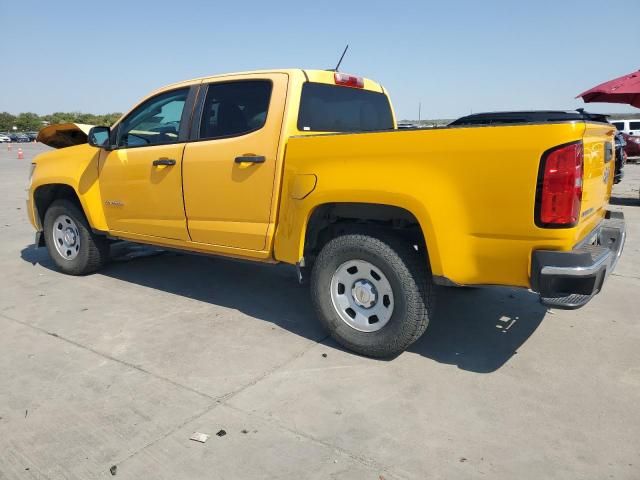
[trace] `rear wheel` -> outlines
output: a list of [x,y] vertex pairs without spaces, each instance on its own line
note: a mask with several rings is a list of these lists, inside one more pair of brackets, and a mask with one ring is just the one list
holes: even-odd
[[392,236],[376,236],[360,234],[349,234],[332,239],[322,249],[313,267],[311,282],[312,297],[320,320],[335,339],[343,346],[358,353],[373,357],[391,357],[399,354],[420,337],[427,328],[432,300],[432,283],[427,259],[413,249],[410,244]]
[[109,245],[107,239],[92,232],[82,211],[72,202],[68,200],[61,199],[53,202],[45,213],[44,224],[45,241],[50,255],[60,270],[70,275],[82,275],[93,272],[101,268],[108,259],[109,251]]

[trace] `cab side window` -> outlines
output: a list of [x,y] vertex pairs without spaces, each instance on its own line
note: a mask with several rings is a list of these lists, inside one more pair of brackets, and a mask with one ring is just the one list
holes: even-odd
[[178,142],[180,128],[182,116],[189,89],[187,88],[163,93],[148,100],[134,110],[118,127],[117,146],[122,147],[135,147],[174,143]]
[[203,108],[199,134],[199,139],[210,139],[230,137],[243,135],[258,130],[265,125],[272,88],[272,83],[268,80],[248,80],[234,82],[209,84]]

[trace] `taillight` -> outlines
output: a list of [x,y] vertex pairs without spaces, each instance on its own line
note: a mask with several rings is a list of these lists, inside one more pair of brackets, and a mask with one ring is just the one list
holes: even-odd
[[581,207],[583,184],[583,148],[582,141],[556,147],[547,151],[542,157],[538,181],[536,201],[536,224],[541,227],[572,227],[578,223]]
[[356,88],[364,88],[364,81],[362,77],[347,74],[339,72],[334,72],[334,78],[335,84],[345,86]]

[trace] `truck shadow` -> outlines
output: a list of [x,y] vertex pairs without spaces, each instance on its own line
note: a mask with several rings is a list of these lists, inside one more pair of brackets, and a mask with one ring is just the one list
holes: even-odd
[[[285,265],[274,266],[202,256],[169,252],[151,247],[123,243],[113,247],[114,261],[101,271],[102,275],[203,302],[234,309],[254,318],[272,323],[293,333],[314,341],[321,341],[334,348],[343,350],[338,344],[327,337],[316,318],[311,305],[308,287],[298,285],[293,268]],[[490,373],[503,366],[537,328],[547,311],[539,304],[535,295],[524,290],[500,288],[466,289],[438,288],[438,303],[426,335],[410,348],[410,352],[472,372]],[[55,267],[45,249],[37,249],[32,245],[22,250],[21,257],[26,261],[55,271]]]
[[469,289],[448,288],[438,287],[435,312],[425,335],[412,346],[409,350],[443,363],[454,365],[463,370],[480,373],[489,373],[497,370],[509,360],[535,331],[545,316],[547,309],[538,302],[538,295],[523,289],[500,287]]

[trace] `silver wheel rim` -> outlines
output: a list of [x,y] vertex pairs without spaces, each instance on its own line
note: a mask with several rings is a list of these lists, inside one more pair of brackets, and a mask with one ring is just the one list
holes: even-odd
[[393,313],[394,303],[393,291],[389,282],[382,270],[367,261],[359,260],[351,260],[342,264],[336,269],[331,282],[331,296],[333,305],[340,318],[348,325],[356,330],[364,332],[375,332],[384,327],[389,321]]
[[80,236],[78,228],[73,219],[67,215],[60,215],[55,220],[53,224],[53,240],[57,251],[62,258],[66,260],[72,260],[77,257],[80,247]]

